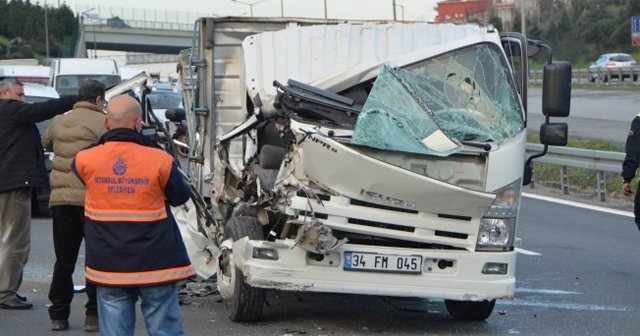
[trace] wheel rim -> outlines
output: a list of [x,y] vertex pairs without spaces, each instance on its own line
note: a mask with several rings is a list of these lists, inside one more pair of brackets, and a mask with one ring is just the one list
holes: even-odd
[[228,299],[232,298],[235,292],[235,287],[236,269],[232,251],[231,249],[222,249],[220,253],[221,256],[226,254],[227,262],[225,263],[221,262],[222,258],[219,258],[218,267],[218,289],[221,295],[224,299]]

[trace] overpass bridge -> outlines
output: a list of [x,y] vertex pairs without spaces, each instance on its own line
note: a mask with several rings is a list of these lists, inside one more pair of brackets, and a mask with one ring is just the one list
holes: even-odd
[[[139,22],[127,21],[119,26],[97,23],[87,24],[82,17],[75,49],[74,57],[88,57],[88,50],[107,50],[151,54],[158,54],[160,59],[167,59],[167,55],[177,55],[180,50],[192,47],[193,24],[172,23],[164,22]],[[139,56],[134,59],[142,63],[148,63],[151,56],[143,57]]]

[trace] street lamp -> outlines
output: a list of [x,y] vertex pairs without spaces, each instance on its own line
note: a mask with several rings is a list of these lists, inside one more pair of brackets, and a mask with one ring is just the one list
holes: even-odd
[[402,5],[396,4],[396,6],[401,8],[401,13],[402,21],[406,20],[405,19],[404,12],[404,6]]
[[268,0],[261,0],[253,3],[249,3],[241,1],[236,0],[232,0],[230,1],[235,2],[247,5],[250,7],[250,16],[253,17],[253,6],[259,3],[261,3]]
[[[80,17],[82,28],[82,33],[85,44],[85,49],[86,47],[86,32],[85,28],[84,19],[85,17],[92,18],[87,13],[95,9],[95,7],[93,7],[80,13]],[[96,43],[95,24],[94,26],[94,58],[97,58],[96,53]],[[87,51],[87,57],[89,56]]]

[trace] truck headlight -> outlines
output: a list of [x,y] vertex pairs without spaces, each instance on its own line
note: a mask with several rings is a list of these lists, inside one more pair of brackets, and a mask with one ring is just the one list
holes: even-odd
[[519,206],[521,181],[518,180],[499,190],[496,194],[496,198],[485,214],[481,217],[476,246],[476,251],[505,251],[513,249],[516,225]]

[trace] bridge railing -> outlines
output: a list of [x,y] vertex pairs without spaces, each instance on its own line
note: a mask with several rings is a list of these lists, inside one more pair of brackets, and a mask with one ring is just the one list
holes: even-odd
[[[184,12],[174,11],[160,10],[149,8],[130,8],[103,6],[82,5],[76,5],[75,8],[76,15],[83,18],[84,24],[89,25],[107,25],[110,19],[116,22],[117,26],[112,26],[125,28],[127,27],[142,28],[165,29],[192,30],[194,22],[200,17],[207,16],[216,16],[215,14],[209,13]],[[127,26],[122,26],[123,22]]]
[[130,28],[147,29],[155,29],[173,31],[179,30],[180,31],[189,31],[193,30],[194,24],[169,22],[155,21],[129,20],[123,20],[124,25],[120,24],[118,25],[110,25],[103,20],[99,23],[85,22],[84,24],[89,32],[93,26],[100,27],[108,27],[126,29]]

